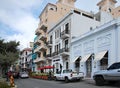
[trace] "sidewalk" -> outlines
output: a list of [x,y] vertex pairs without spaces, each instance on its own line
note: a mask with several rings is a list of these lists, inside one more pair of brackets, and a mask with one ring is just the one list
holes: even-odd
[[[10,84],[10,82],[5,80],[7,79],[5,78],[0,77],[0,82],[6,82],[9,86]],[[10,87],[13,88],[17,88],[17,85],[14,86],[16,87]]]
[[89,84],[95,84],[95,81],[93,79],[89,78],[85,78],[82,80]]

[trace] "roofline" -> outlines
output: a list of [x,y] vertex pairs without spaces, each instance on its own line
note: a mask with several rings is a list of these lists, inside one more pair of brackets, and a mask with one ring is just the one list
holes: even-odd
[[[103,0],[98,3],[97,2],[97,6],[103,2],[106,0]],[[115,0],[112,1],[115,3],[117,3],[117,1]]]
[[48,32],[49,33],[57,26],[68,17],[75,12],[72,10],[70,12],[61,19],[59,19],[61,20],[57,22]]
[[57,26],[68,17],[72,14],[76,12],[74,12],[75,10],[80,12],[81,14],[81,12],[84,13],[88,14],[92,16],[92,14],[88,12],[83,11],[79,9],[73,9],[62,18],[49,30],[48,29],[48,33],[49,33]]
[[[75,38],[76,38],[71,41],[71,44],[75,43],[76,41],[84,39],[85,38],[97,33],[109,27],[115,25],[116,24],[116,25],[120,25],[120,18],[119,19],[114,19],[114,20],[110,21],[107,24],[104,24],[94,29],[95,30],[90,31],[80,36]],[[118,20],[119,20],[119,21]],[[118,23],[119,22],[119,23]]]
[[47,6],[52,5],[57,6],[55,4],[49,3],[45,6],[45,7],[40,14],[39,19],[43,13],[47,7]]

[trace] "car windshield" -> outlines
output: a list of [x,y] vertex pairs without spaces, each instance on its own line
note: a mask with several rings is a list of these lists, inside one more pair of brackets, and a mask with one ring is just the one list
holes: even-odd
[[70,69],[66,70],[64,70],[63,73],[69,73],[73,71]]
[[120,63],[115,63],[111,65],[108,69],[109,70],[116,69],[120,69]]

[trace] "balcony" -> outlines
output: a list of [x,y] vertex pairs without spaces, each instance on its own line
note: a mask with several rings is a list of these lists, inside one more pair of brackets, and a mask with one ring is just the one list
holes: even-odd
[[40,53],[40,46],[36,47],[36,49],[34,51],[34,53]]
[[69,48],[64,48],[60,49],[60,55],[65,56],[69,56]]
[[47,45],[48,47],[52,47],[52,41],[47,41]]
[[40,35],[41,33],[41,31],[38,27],[35,32],[35,35]]
[[43,41],[47,39],[46,34],[41,34],[39,38],[39,39]]
[[34,43],[38,45],[42,44],[41,43],[41,40],[37,39],[36,39]]
[[43,58],[38,58],[34,60],[34,63],[43,62],[47,61]]
[[52,54],[47,54],[46,57],[46,59],[51,60],[52,58]]
[[51,54],[47,54],[46,57],[51,57],[53,55]]
[[59,54],[59,52],[54,52],[53,51],[52,56],[55,56]]
[[61,34],[61,38],[64,39],[71,37],[70,36],[70,35],[69,31],[63,31]]
[[47,30],[47,24],[43,22],[43,23],[40,24],[40,29],[44,31],[45,33]]
[[39,46],[39,51],[43,51],[47,50],[47,47],[43,44]]

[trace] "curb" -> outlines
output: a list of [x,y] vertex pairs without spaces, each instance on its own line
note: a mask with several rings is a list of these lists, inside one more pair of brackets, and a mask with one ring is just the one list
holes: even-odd
[[16,87],[10,87],[13,88],[17,88],[17,85],[14,86]]

